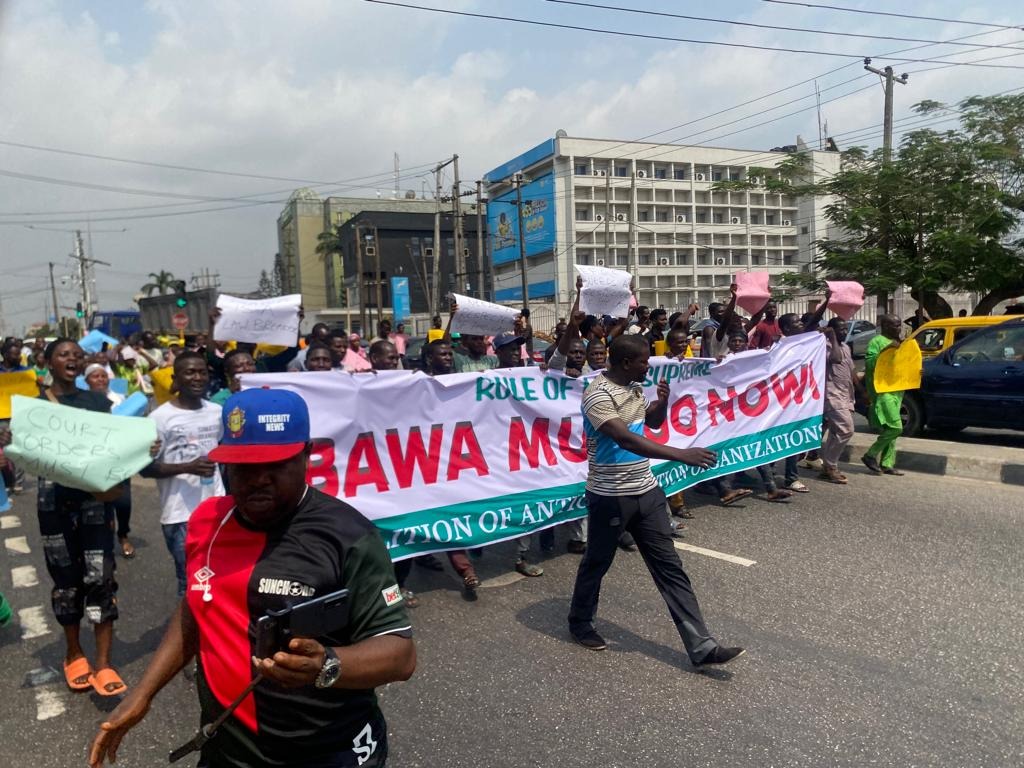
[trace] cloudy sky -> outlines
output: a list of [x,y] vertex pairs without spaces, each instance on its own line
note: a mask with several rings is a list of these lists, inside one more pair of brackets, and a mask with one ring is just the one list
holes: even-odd
[[[542,0],[407,0],[414,5],[651,35],[839,54],[794,53],[620,36],[453,15],[350,0],[216,0],[82,1],[0,0],[0,296],[4,334],[43,318],[48,261],[56,262],[58,276],[70,274],[71,229],[91,230],[91,254],[114,265],[97,271],[101,306],[125,309],[150,272],[166,269],[183,279],[205,267],[220,272],[224,290],[253,291],[260,269],[270,268],[276,248],[275,222],[283,201],[294,187],[310,185],[322,193],[372,195],[392,189],[393,152],[401,156],[402,188],[420,190],[427,166],[456,152],[468,181],[564,128],[570,135],[630,139],[658,134],[653,140],[756,149],[817,137],[813,79],[817,78],[825,121],[840,145],[880,143],[882,90],[856,59],[964,37],[979,47],[929,45],[900,55],[934,62],[875,59],[911,73],[910,85],[896,88],[896,119],[908,118],[910,105],[925,98],[951,103],[970,95],[1000,93],[1024,85],[1024,31],[838,12],[756,0],[724,0],[714,3],[655,0],[594,0],[598,4],[820,30],[810,34],[615,11]],[[1007,25],[1024,22],[1011,1],[967,2],[938,0],[910,4],[913,14]],[[831,36],[821,30],[915,39],[925,42]],[[847,0],[839,5],[893,11],[892,3]],[[215,171],[183,170],[76,155],[67,152]],[[67,283],[59,302],[74,305],[74,285]],[[940,65],[986,59],[990,68]]]

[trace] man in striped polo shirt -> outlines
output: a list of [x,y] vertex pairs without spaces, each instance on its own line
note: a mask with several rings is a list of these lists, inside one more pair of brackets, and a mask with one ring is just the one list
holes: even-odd
[[649,458],[668,460],[706,468],[718,461],[714,452],[701,448],[678,449],[644,438],[644,425],[659,429],[667,416],[669,389],[664,380],[658,384],[658,400],[648,405],[641,386],[648,372],[649,346],[644,338],[634,335],[617,336],[609,347],[609,367],[592,381],[583,396],[582,409],[587,440],[589,468],[586,487],[589,534],[587,549],[578,570],[569,615],[570,632],[575,640],[591,650],[604,650],[608,646],[593,626],[602,578],[613,562],[619,537],[623,529],[631,533],[667,606],[694,666],[725,663],[744,653],[742,648],[721,646],[708,632],[693,590],[672,542],[665,496],[651,472]]

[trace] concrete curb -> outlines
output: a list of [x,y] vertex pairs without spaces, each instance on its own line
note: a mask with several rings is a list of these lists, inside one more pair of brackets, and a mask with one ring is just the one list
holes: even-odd
[[[1018,448],[985,446],[946,441],[909,438],[900,438],[897,444],[897,468],[907,471],[1024,486],[1024,450]],[[857,432],[844,451],[842,460],[859,464],[860,458],[876,438],[873,434]]]

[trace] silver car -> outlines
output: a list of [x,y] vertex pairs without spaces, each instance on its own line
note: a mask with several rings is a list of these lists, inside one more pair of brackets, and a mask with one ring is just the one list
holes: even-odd
[[875,325],[869,321],[865,320],[854,320],[849,322],[846,342],[850,347],[854,359],[861,359],[865,357],[868,344],[879,332]]

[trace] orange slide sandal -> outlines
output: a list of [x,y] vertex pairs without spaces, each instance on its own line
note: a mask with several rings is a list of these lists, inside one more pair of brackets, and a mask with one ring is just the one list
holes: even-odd
[[90,689],[92,685],[91,681],[93,672],[87,659],[83,656],[69,662],[65,661],[63,665],[63,669],[66,682],[69,688],[73,691],[82,691]]
[[127,687],[117,672],[113,669],[108,667],[97,671],[90,678],[93,689],[102,696],[114,696],[123,694],[127,691]]

